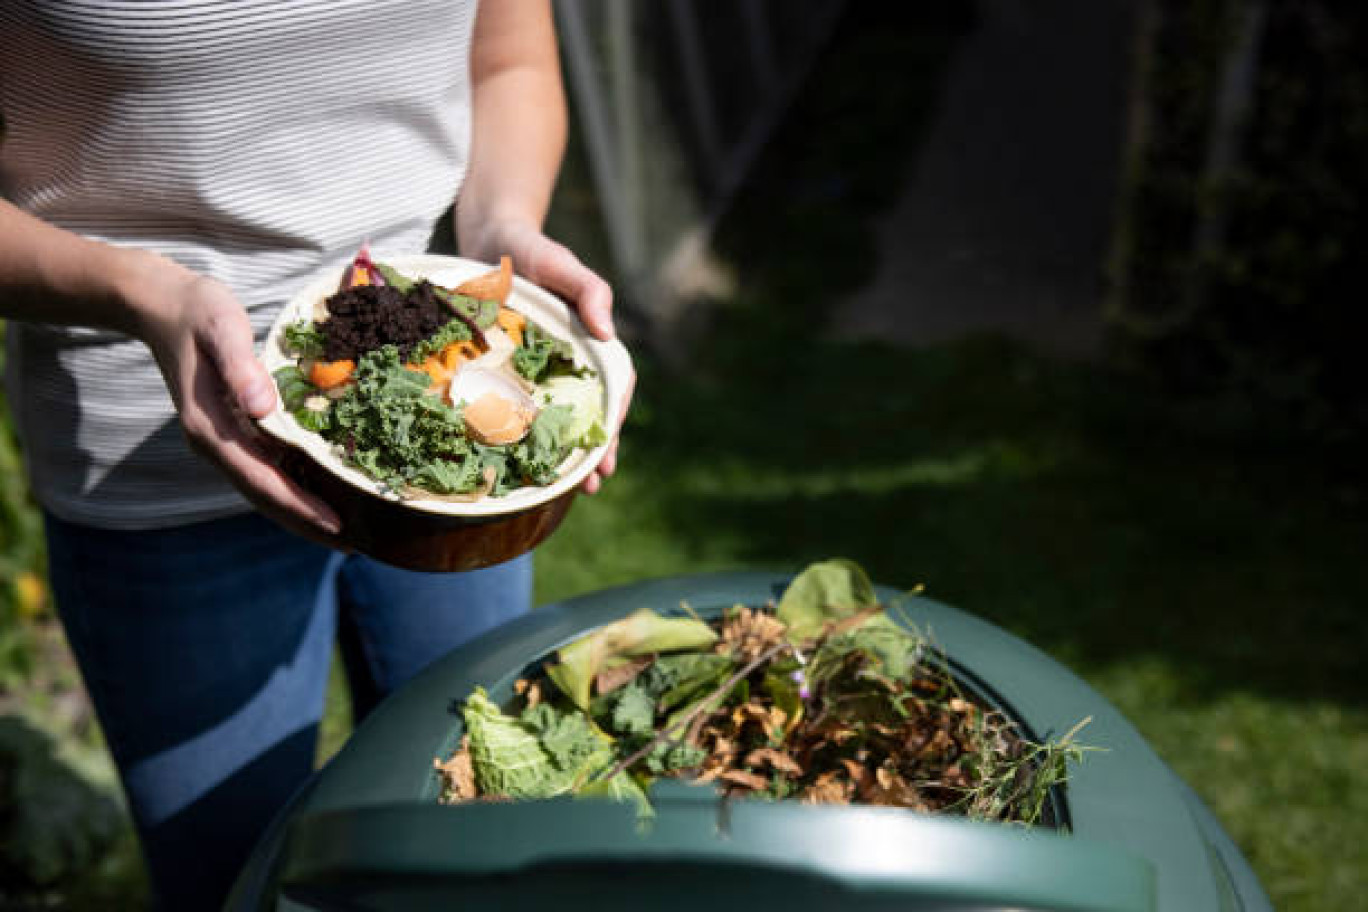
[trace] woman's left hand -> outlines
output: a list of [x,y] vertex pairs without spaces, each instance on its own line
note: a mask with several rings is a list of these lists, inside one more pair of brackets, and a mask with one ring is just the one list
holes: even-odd
[[[484,224],[477,238],[461,241],[461,253],[466,256],[493,263],[502,255],[510,255],[517,274],[559,296],[570,304],[593,336],[606,340],[615,338],[612,289],[607,282],[583,264],[568,248],[549,238],[536,226],[526,222]],[[599,489],[604,478],[613,474],[616,468],[620,429],[629,408],[635,383],[634,371],[623,399],[618,426],[612,429],[613,436],[602,461],[581,486],[585,493],[592,494]]]

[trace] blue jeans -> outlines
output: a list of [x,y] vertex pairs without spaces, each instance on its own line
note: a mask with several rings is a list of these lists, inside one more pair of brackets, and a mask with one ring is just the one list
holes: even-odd
[[50,572],[56,602],[125,788],[158,901],[169,910],[217,909],[262,830],[312,771],[333,643],[340,642],[358,719],[379,700],[454,646],[530,608],[532,576],[531,555],[491,568],[464,574],[427,574],[401,570],[362,557],[342,555],[295,537],[256,513],[167,530],[122,532],[94,529],[46,517]]

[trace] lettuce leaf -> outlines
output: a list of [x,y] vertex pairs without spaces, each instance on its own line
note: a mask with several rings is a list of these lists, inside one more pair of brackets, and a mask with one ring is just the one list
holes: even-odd
[[373,265],[387,285],[394,287],[400,292],[406,294],[417,283],[387,264],[377,263]]
[[306,379],[302,371],[296,365],[287,365],[276,370],[273,375],[277,385],[285,410],[293,412],[302,407],[306,399],[317,392],[316,388]]
[[468,458],[458,462],[444,459],[436,459],[417,468],[408,480],[413,485],[442,494],[452,494],[471,491],[478,487],[482,480],[480,461],[472,458]]
[[[292,411],[292,415],[302,428],[318,433],[324,433],[332,428],[332,417],[331,402],[320,396],[312,396],[297,408]],[[314,403],[321,400],[321,405],[314,408]]]
[[845,559],[834,559],[811,564],[789,584],[776,608],[776,617],[788,627],[787,636],[793,643],[819,636],[828,623],[849,617],[878,602],[873,585],[865,571],[855,562]]
[[718,687],[734,669],[732,661],[726,656],[710,653],[683,653],[675,656],[664,656],[657,660],[647,674],[649,684],[654,685],[656,675],[669,681],[658,698],[662,710],[668,710],[695,701]]
[[618,693],[611,720],[613,731],[623,735],[646,735],[654,732],[655,702],[651,695],[638,683],[634,682],[622,688]]
[[596,376],[560,376],[549,378],[542,387],[543,398],[546,403],[564,406],[571,408],[572,417],[564,433],[566,441],[572,446],[591,448],[607,440],[602,425],[604,413],[602,385]]
[[705,648],[717,640],[717,635],[706,622],[691,618],[664,618],[647,609],[642,609],[625,618],[609,624],[572,642],[557,652],[558,662],[545,668],[549,677],[574,704],[585,711],[589,710],[592,681],[611,658],[647,655],[654,653]]
[[566,771],[580,770],[593,759],[607,756],[604,750],[605,742],[601,734],[596,732],[588,718],[578,711],[563,713],[548,703],[543,702],[524,710],[521,719],[524,726],[537,734],[543,748],[548,752],[557,768]]
[[632,802],[637,810],[638,822],[655,816],[654,810],[641,783],[630,774],[624,771],[609,780],[602,780],[591,782],[578,789],[575,793],[575,798],[605,798],[618,802]]
[[[845,559],[835,559],[812,564],[793,580],[779,602],[775,615],[788,625],[787,635],[792,642],[799,642],[821,635],[828,625],[853,616],[877,604],[878,600],[871,581],[860,565]],[[837,667],[842,656],[853,651],[863,652],[889,677],[902,678],[912,670],[920,655],[922,640],[898,624],[882,610],[873,614],[856,627],[832,637],[824,643],[815,658],[813,676]]]
[[455,310],[469,318],[472,322],[482,330],[491,328],[496,324],[500,305],[497,301],[489,300],[482,300],[450,291],[446,296],[447,303]]

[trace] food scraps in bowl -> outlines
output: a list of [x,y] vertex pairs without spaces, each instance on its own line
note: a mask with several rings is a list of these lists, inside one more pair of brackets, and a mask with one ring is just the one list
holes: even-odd
[[373,261],[364,247],[343,272],[338,290],[315,307],[312,314],[285,327],[279,341],[291,362],[273,371],[284,407],[299,426],[324,438],[340,462],[359,470],[398,497],[473,502],[557,481],[573,454],[604,444],[604,389],[596,370],[576,358],[575,348],[514,306],[512,261],[505,255],[497,269],[449,287],[403,273],[387,263]]
[[595,795],[635,802],[643,816],[652,813],[647,788],[657,779],[674,778],[715,787],[728,796],[794,800],[816,804],[872,804],[1024,824],[1052,823],[1050,797],[1084,749],[1072,741],[1081,724],[1060,739],[1034,744],[1007,715],[960,687],[943,656],[916,629],[892,619],[859,566],[840,560],[813,564],[792,583],[776,606],[737,606],[713,623],[694,617],[665,618],[645,609],[567,644],[538,670],[517,681],[513,705],[500,708],[478,686],[463,703],[465,733],[454,755],[437,761],[444,803]]

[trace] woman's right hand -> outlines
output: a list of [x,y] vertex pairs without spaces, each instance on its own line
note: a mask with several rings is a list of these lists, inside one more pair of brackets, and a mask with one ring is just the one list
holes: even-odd
[[55,227],[0,199],[0,318],[110,329],[139,338],[151,349],[164,377],[191,446],[218,466],[256,508],[287,527],[314,540],[336,547],[340,521],[329,505],[292,482],[272,461],[264,437],[249,420],[267,416],[276,406],[273,380],[254,354],[253,333],[245,310],[226,287],[151,252],[105,244]]
[[340,519],[326,503],[289,479],[271,457],[268,440],[250,421],[270,414],[278,403],[273,379],[255,355],[252,329],[244,308],[226,286],[159,257],[142,253],[141,279],[129,302],[133,315],[133,332],[152,350],[180,416],[181,425],[193,449],[217,465],[257,509],[296,533],[331,547],[339,547]]

